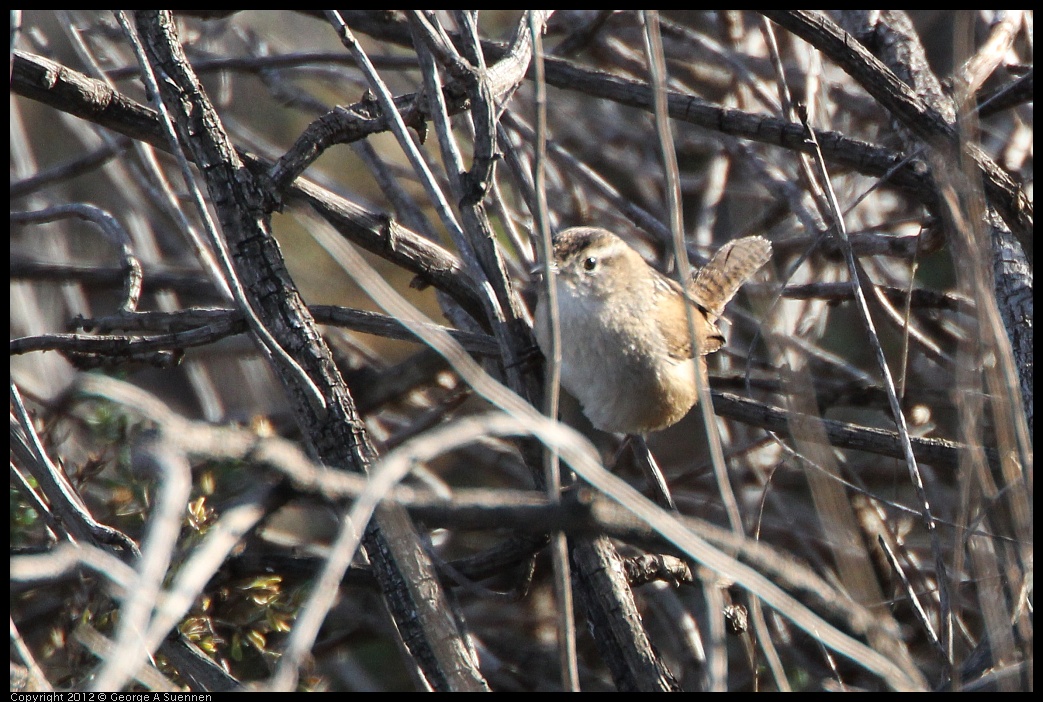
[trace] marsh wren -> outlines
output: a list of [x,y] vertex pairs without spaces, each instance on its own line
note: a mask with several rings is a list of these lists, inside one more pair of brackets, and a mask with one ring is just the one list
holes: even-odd
[[[641,435],[671,426],[685,416],[698,399],[695,372],[707,373],[701,357],[719,350],[725,341],[715,322],[741,286],[771,258],[771,244],[757,235],[736,240],[724,245],[706,266],[696,272],[685,289],[649,265],[637,251],[606,229],[577,226],[563,231],[553,237],[555,279],[561,332],[561,384],[582,403],[583,410],[594,426],[605,431]],[[540,286],[535,316],[535,331],[541,349],[548,349],[550,338],[549,311],[545,288]],[[690,330],[686,305],[691,310],[695,344]]]

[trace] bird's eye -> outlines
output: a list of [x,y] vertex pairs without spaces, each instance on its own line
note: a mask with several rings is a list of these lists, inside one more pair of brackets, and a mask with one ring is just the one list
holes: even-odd
[[594,270],[597,266],[598,261],[596,257],[591,256],[584,259],[582,264],[585,271],[589,272]]

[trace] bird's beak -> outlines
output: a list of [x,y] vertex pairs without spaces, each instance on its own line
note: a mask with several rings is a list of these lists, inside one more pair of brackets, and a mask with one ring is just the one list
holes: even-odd
[[[529,268],[528,272],[530,277],[530,281],[534,284],[538,284],[542,282],[545,276],[545,265],[541,262],[536,262]],[[556,265],[552,262],[551,267],[556,273],[557,271]]]

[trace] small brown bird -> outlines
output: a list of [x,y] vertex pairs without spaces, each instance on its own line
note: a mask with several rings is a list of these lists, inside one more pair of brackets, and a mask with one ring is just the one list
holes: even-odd
[[[641,435],[671,426],[685,416],[698,399],[695,372],[707,373],[701,357],[719,350],[725,341],[715,322],[741,286],[771,258],[771,245],[766,239],[754,236],[735,240],[722,247],[707,265],[694,274],[687,290],[649,265],[640,254],[611,232],[596,227],[576,227],[559,232],[553,239],[555,277],[561,333],[562,385],[582,403],[583,411],[597,429]],[[546,290],[540,285],[535,329],[540,348],[549,349],[550,331]],[[694,349],[685,305],[691,310],[696,344]]]

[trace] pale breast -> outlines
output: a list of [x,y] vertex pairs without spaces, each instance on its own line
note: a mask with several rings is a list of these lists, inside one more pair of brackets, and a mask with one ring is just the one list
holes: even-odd
[[[695,365],[693,359],[672,358],[666,341],[646,319],[651,309],[628,315],[607,315],[602,301],[592,297],[581,298],[559,293],[559,317],[561,330],[562,386],[579,400],[585,414],[595,427],[605,431],[643,434],[670,426],[680,420],[696,402]],[[545,300],[541,299],[536,310],[536,336],[542,349],[549,349],[550,334]],[[639,296],[648,305],[654,304],[655,296],[650,289],[648,295]]]

